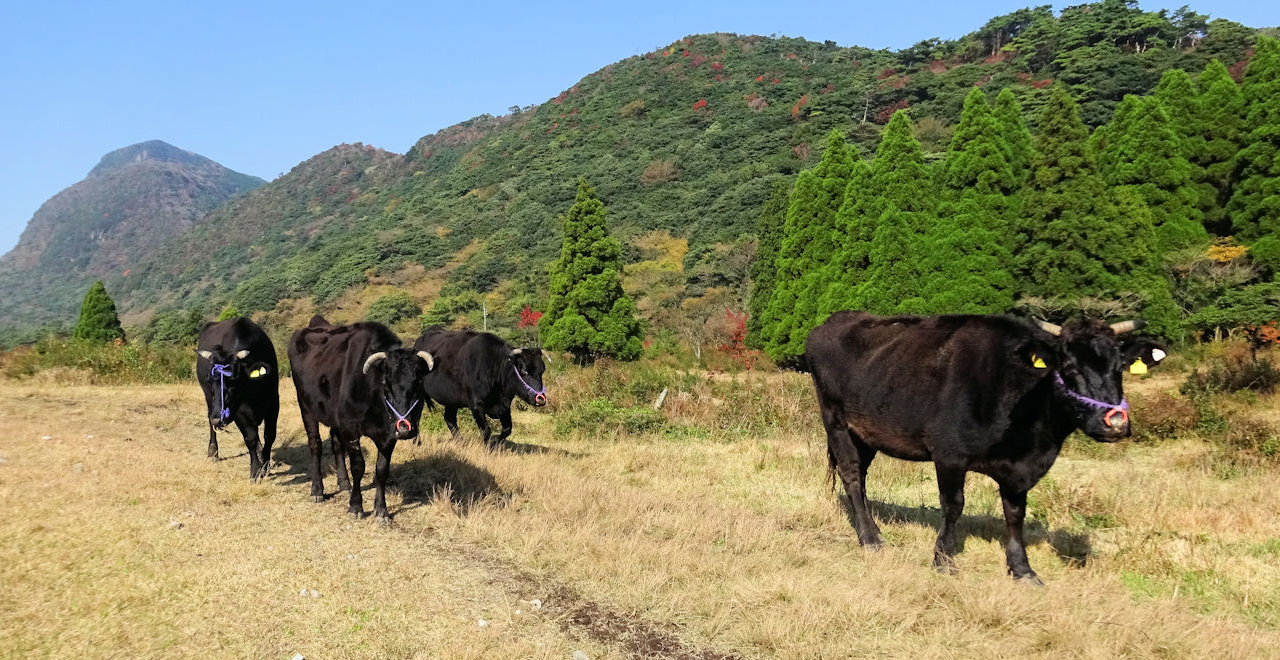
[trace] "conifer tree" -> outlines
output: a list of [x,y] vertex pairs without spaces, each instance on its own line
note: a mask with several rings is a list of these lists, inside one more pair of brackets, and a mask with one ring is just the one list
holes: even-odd
[[754,349],[764,347],[761,336],[762,316],[776,287],[776,259],[780,247],[787,209],[787,202],[790,190],[790,182],[780,179],[774,185],[769,199],[766,203],[757,224],[757,248],[750,272],[752,287],[748,305],[747,336],[746,343]]
[[925,309],[932,313],[994,313],[1006,311],[1012,307],[1014,296],[1013,260],[1008,244],[1008,219],[1011,212],[1011,195],[1017,188],[1017,179],[1009,162],[1010,151],[1002,133],[1002,123],[991,110],[982,91],[975,87],[968,95],[946,159],[941,165],[939,221],[931,225],[924,238],[923,269]]
[[1027,180],[1032,153],[1032,138],[1022,115],[1022,108],[1012,91],[1007,87],[1002,89],[998,95],[994,106],[993,113],[1000,126],[999,132],[1008,147],[1008,162],[1015,179],[1015,184],[1018,188]]
[[1213,234],[1224,235],[1230,233],[1230,219],[1226,212],[1235,178],[1236,160],[1241,144],[1244,116],[1244,98],[1239,86],[1231,76],[1225,65],[1214,58],[1197,80],[1199,96],[1198,104],[1201,114],[1198,126],[1202,141],[1201,150],[1193,157],[1202,174],[1201,184],[1212,190],[1213,201],[1205,213],[1205,225]]
[[1104,181],[1110,187],[1131,187],[1144,201],[1154,216],[1160,219],[1156,229],[1158,252],[1163,253],[1207,241],[1198,189],[1192,179],[1194,169],[1183,153],[1187,142],[1172,125],[1158,98],[1127,95],[1119,107],[1112,122],[1106,126],[1103,149],[1100,156]]
[[871,189],[871,166],[865,161],[859,158],[854,163],[842,204],[836,218],[836,231],[839,238],[836,251],[829,264],[824,266],[821,281],[826,282],[826,289],[818,299],[818,316],[824,319],[836,311],[856,309],[858,304],[858,288],[865,277],[869,262],[869,254],[876,222],[879,216],[877,200]]
[[878,214],[868,254],[868,268],[865,280],[860,284],[854,308],[877,314],[925,312],[920,267],[923,235],[935,220],[934,197],[931,190],[929,170],[925,164],[923,152],[912,131],[910,120],[904,111],[898,110],[893,116],[884,131],[872,165],[871,192],[875,196]]
[[570,351],[578,363],[587,363],[602,355],[624,360],[636,359],[642,352],[640,323],[636,317],[634,303],[623,293],[621,283],[621,246],[607,232],[604,206],[585,179],[580,179],[574,204],[563,219],[563,240],[561,257],[553,264],[550,275],[550,297],[546,312],[540,321],[542,336],[548,349]]
[[1177,338],[1181,333],[1181,312],[1172,295],[1169,278],[1164,274],[1162,260],[1153,258],[1158,249],[1158,238],[1152,213],[1138,189],[1132,186],[1122,186],[1113,191],[1122,234],[1126,237],[1125,242],[1117,252],[1117,262],[1122,274],[1118,283],[1120,294],[1135,292],[1142,306],[1136,311],[1148,325],[1147,331],[1164,337]]
[[835,218],[841,204],[854,159],[849,146],[840,132],[834,129],[829,135],[821,160],[815,168],[800,173],[790,199],[777,260],[775,290],[762,320],[765,350],[776,361],[785,362],[797,359],[802,353],[808,330],[814,327],[817,305],[814,278],[820,267],[831,259],[836,247]]
[[[1202,164],[1206,143],[1204,133],[1204,117],[1199,95],[1189,75],[1181,69],[1170,69],[1165,72],[1150,98],[1164,110],[1169,126],[1177,136],[1180,144],[1179,155],[1187,161],[1189,169],[1190,189],[1183,192],[1199,212],[1199,220],[1203,225],[1205,215],[1211,211],[1216,202],[1215,190],[1206,181],[1206,174]],[[1159,216],[1159,209],[1152,208],[1153,213]]]
[[1055,86],[1041,111],[1031,175],[1025,191],[1020,235],[1027,240],[1017,252],[1026,294],[1064,300],[1073,300],[1083,296],[1112,295],[1122,290],[1119,281],[1125,262],[1115,253],[1130,247],[1116,207],[1098,171],[1093,153],[1086,143],[1088,133],[1080,118],[1078,107],[1062,86]]
[[1233,190],[1228,209],[1234,231],[1245,240],[1280,235],[1280,40],[1260,35],[1242,82],[1242,91],[1245,102],[1245,147],[1238,155],[1239,178]]
[[77,323],[73,331],[73,338],[99,342],[106,342],[125,339],[125,335],[118,317],[115,304],[106,291],[102,281],[97,281],[90,288],[84,298]]

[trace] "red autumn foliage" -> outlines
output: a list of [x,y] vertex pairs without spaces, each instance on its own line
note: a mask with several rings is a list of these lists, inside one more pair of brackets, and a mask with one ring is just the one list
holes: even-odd
[[757,77],[755,80],[757,82],[762,82],[764,78],[764,76],[763,74],[758,76]]
[[714,76],[714,80],[719,81],[723,81],[724,79],[722,75],[721,74],[717,74]]
[[554,104],[559,104],[563,102],[568,95],[568,91],[563,91],[551,101]]
[[801,96],[799,100],[791,107],[790,113],[791,119],[798,119],[803,108],[808,104],[809,96],[806,94]]
[[721,62],[715,61],[710,65],[712,70],[717,72],[723,70],[724,66]]
[[887,124],[896,110],[906,109],[910,106],[906,100],[900,100],[895,103],[882,109],[877,113],[876,118],[877,122],[881,124]]
[[682,57],[686,58],[690,56],[690,52],[687,48],[682,50]]
[[726,341],[719,348],[733,360],[749,371],[760,358],[760,352],[746,346],[745,341],[747,333],[746,325],[749,315],[744,311],[728,309],[725,312],[725,322],[729,331]]
[[1047,87],[1053,84],[1053,79],[1048,78],[1038,81],[1034,81],[1029,84],[1034,88],[1041,89]]
[[700,99],[692,105],[692,110],[699,110],[703,109],[707,107],[708,103],[705,99]]
[[832,83],[828,83],[826,86],[819,91],[819,94],[825,94],[830,92],[834,90],[834,86]]
[[691,59],[690,63],[690,67],[695,69],[699,67],[702,63],[706,61],[706,57],[701,54],[695,54]]
[[526,304],[521,311],[517,326],[518,330],[536,326],[544,312],[532,310],[530,305]]
[[776,84],[780,83],[780,78],[776,77],[772,79],[772,84]]

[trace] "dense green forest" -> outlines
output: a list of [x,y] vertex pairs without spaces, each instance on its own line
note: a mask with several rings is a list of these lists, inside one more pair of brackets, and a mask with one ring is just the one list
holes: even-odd
[[[1252,28],[1184,9],[1152,12],[1122,0],[1052,10],[1046,5],[995,18],[959,40],[927,39],[896,53],[788,37],[694,35],[594,72],[541,105],[473,119],[423,138],[402,156],[363,145],[341,145],[307,160],[266,186],[228,203],[122,275],[105,281],[128,317],[152,319],[142,336],[173,339],[228,304],[284,326],[319,310],[350,321],[394,288],[408,294],[430,320],[516,332],[523,308],[545,309],[564,216],[572,206],[579,177],[585,178],[608,209],[609,232],[621,243],[624,286],[657,344],[723,342],[749,307],[748,326],[759,333],[771,297],[752,292],[751,281],[766,278],[821,295],[790,293],[806,307],[806,320],[787,329],[792,355],[801,329],[831,309],[858,303],[883,311],[910,299],[903,311],[1021,310],[1056,315],[1082,306],[1101,314],[1141,311],[1165,294],[1166,334],[1233,326],[1232,309],[1254,304],[1270,283],[1275,213],[1265,200],[1275,185],[1265,138],[1274,114]],[[1126,287],[1037,274],[1029,257],[1046,248],[1077,263],[1101,254],[1124,265]],[[1054,219],[1084,216],[1124,246],[1046,244],[1062,231]],[[808,267],[789,232],[805,222],[812,234],[822,222],[823,274]],[[843,203],[853,187],[894,192],[864,208]],[[1055,181],[1052,172],[1088,159],[1091,173]],[[826,205],[804,221],[803,192]],[[1087,208],[1068,208],[1072,197],[1099,192]],[[968,281],[975,291],[957,296],[949,281]],[[415,329],[418,320],[401,314],[404,331]],[[925,251],[910,236],[929,234]],[[997,282],[979,277],[995,266]]]

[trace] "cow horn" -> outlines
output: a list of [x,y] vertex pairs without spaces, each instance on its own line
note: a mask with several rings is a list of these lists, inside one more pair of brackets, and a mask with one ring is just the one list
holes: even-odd
[[247,349],[236,352],[236,359],[243,359],[249,356],[250,351]]
[[196,350],[197,354],[202,358],[207,359],[205,360],[211,359],[212,355],[213,355],[211,351],[203,350]]
[[547,363],[550,364],[552,361],[551,354],[544,350],[541,350],[540,352]]
[[1037,320],[1035,322],[1041,329],[1050,334],[1056,336],[1060,336],[1062,331],[1062,327],[1045,321]]
[[428,367],[428,371],[434,369],[434,360],[429,352],[425,351],[418,351],[417,354],[419,357],[425,361]]
[[1117,335],[1122,334],[1140,329],[1146,325],[1145,321],[1137,320],[1129,320],[1125,321],[1119,322],[1110,325],[1111,330]]
[[516,348],[512,350],[511,354],[512,356],[516,356],[520,355],[523,349],[521,348]]
[[376,352],[368,357],[365,362],[362,369],[363,373],[367,374],[370,368],[374,363],[387,357],[386,352]]

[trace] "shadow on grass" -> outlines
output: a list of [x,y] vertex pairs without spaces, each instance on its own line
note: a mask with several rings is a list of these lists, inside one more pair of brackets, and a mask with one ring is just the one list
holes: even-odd
[[431,455],[416,457],[402,464],[393,465],[389,482],[400,492],[403,503],[396,513],[436,502],[445,497],[457,515],[466,516],[474,509],[482,506],[503,507],[510,501],[510,494],[501,489],[492,473],[471,463],[454,453],[451,449],[445,448]]
[[[1024,523],[1024,542],[1028,546],[1046,543],[1053,549],[1063,564],[1075,567],[1084,567],[1093,551],[1088,534],[1076,534],[1063,529],[1049,530],[1038,521],[1032,520]],[[912,507],[873,500],[869,500],[872,515],[878,522],[909,523],[940,531],[942,524],[942,512],[939,506],[920,506]],[[963,514],[958,524],[959,547],[957,552],[963,552],[966,540],[971,537],[989,541],[1004,542],[1006,532],[1005,519],[1001,516]],[[854,510],[848,498],[842,492],[837,498],[849,521],[850,525],[854,526]]]

